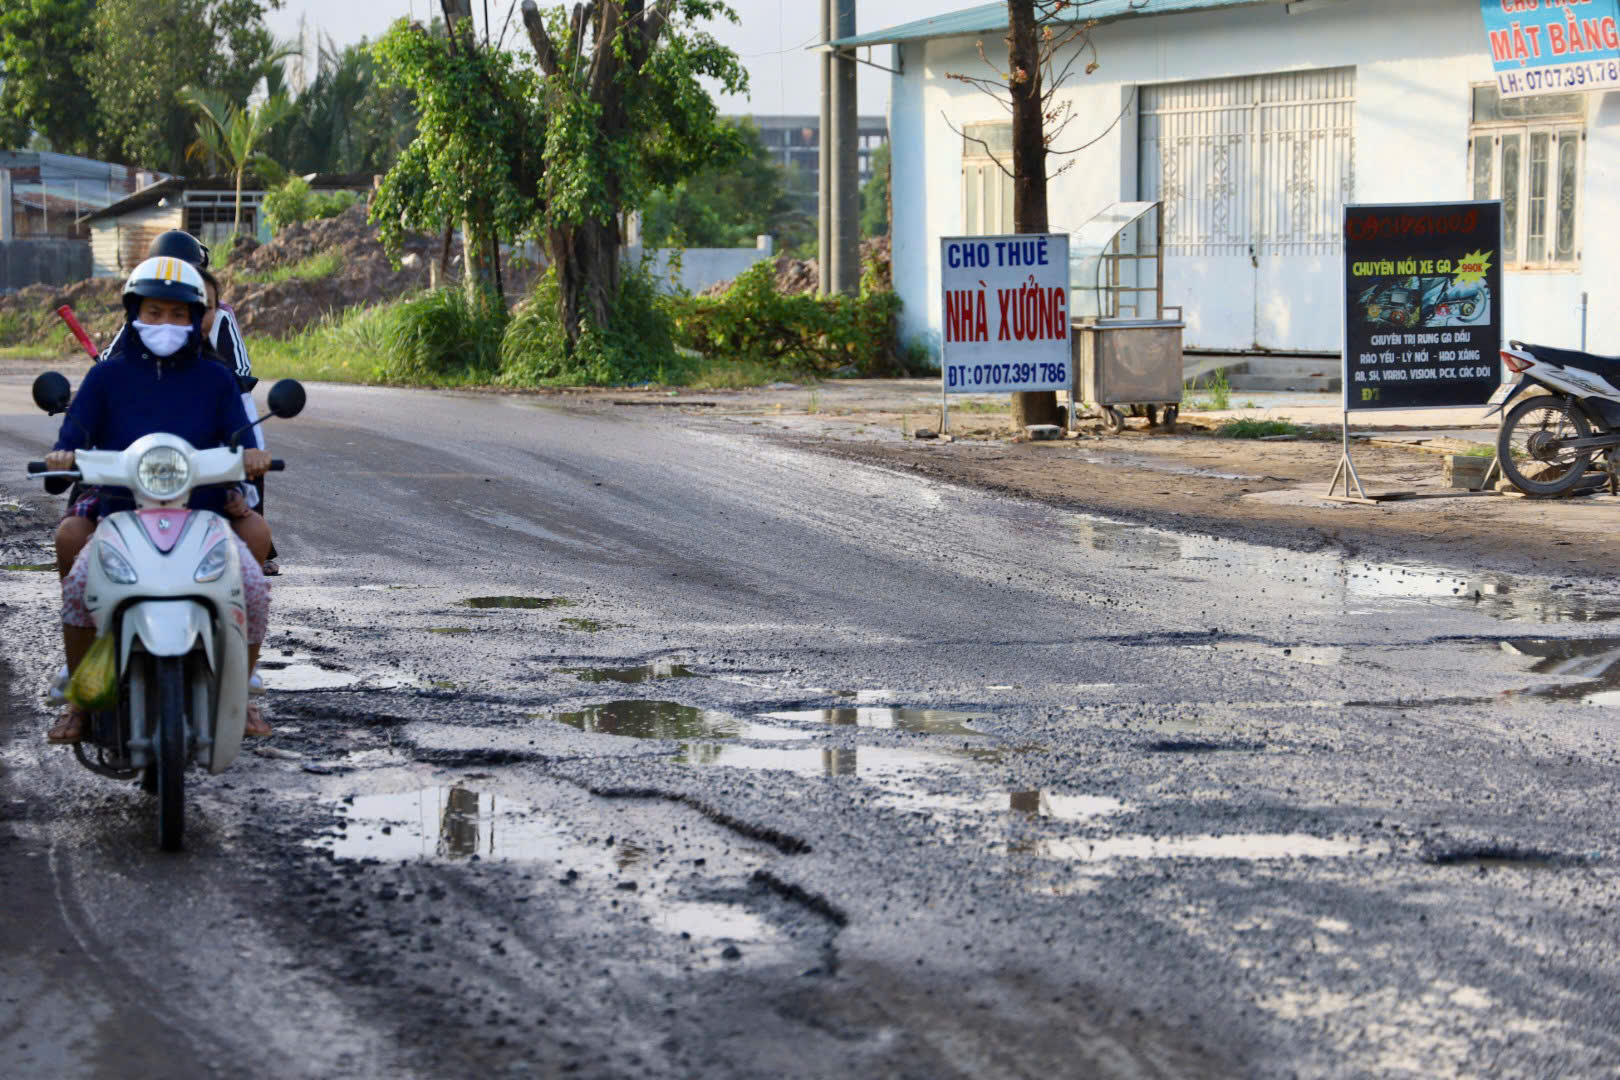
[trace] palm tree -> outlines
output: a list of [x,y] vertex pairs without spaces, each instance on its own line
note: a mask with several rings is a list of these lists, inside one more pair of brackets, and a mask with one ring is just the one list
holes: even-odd
[[257,106],[249,107],[238,106],[221,93],[193,88],[182,92],[182,100],[202,114],[197,123],[198,140],[188,149],[188,156],[227,170],[235,179],[235,210],[233,231],[240,231],[243,181],[248,170],[279,172],[281,167],[257,148],[270,131],[293,114],[295,107],[286,94],[276,93]]

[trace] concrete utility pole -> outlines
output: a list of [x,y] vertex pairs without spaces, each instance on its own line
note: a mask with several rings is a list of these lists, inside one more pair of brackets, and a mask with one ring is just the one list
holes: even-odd
[[[819,175],[819,287],[822,294],[858,292],[860,276],[859,231],[860,200],[858,155],[859,137],[856,66],[854,56],[829,50],[822,54],[822,88]],[[855,35],[855,0],[821,0],[823,43]]]
[[824,52],[820,56],[821,89],[818,164],[818,293],[826,295],[832,292],[832,202],[831,195],[833,54],[826,47],[834,38],[834,0],[820,0]]
[[[861,272],[859,223],[860,204],[858,156],[859,146],[859,121],[857,91],[857,61],[851,51],[834,53],[832,90],[833,140],[833,167],[830,192],[833,207],[832,232],[832,290],[852,296],[858,292]],[[834,29],[837,40],[856,35],[856,0],[831,0],[836,6]]]

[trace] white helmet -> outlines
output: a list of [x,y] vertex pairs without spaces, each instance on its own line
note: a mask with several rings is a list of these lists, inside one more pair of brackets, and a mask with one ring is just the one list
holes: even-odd
[[141,298],[162,299],[180,301],[192,306],[193,322],[199,321],[207,303],[203,278],[195,267],[179,258],[162,256],[146,259],[137,266],[128,279],[122,295],[125,308],[131,320],[135,318]]

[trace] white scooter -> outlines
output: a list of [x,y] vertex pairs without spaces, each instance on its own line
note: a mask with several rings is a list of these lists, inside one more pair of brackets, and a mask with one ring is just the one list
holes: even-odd
[[[217,775],[235,760],[243,738],[250,679],[242,571],[231,525],[220,514],[186,509],[194,488],[244,481],[243,452],[235,446],[198,451],[178,436],[152,433],[122,451],[79,450],[74,471],[50,472],[42,460],[28,463],[29,474],[130,489],[138,508],[103,517],[89,543],[89,572],[85,596],[98,636],[111,635],[116,651],[119,697],[116,709],[92,714],[84,740],[74,746],[79,762],[96,773],[120,780],[142,779],[144,787],[158,796],[158,845],[167,852],[181,849],[184,838],[184,770],[192,761]],[[66,411],[72,393],[67,378],[53,372],[41,375],[33,385],[34,402],[51,416]],[[295,380],[282,380],[269,391],[270,414],[288,419],[302,411],[306,392]]]
[[1510,401],[1534,386],[1548,391],[1525,398],[1506,413],[1498,433],[1497,456],[1506,477],[1521,490],[1532,495],[1555,496],[1579,484],[1594,456],[1607,456],[1620,447],[1620,359],[1512,341],[1500,353],[1503,363],[1518,379],[1503,383],[1491,399],[1490,415],[1505,409]]

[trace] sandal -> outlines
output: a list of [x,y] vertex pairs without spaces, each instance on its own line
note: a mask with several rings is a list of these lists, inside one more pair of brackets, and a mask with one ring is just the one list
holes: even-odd
[[88,713],[77,706],[68,706],[63,711],[57,723],[47,732],[47,741],[53,744],[75,744],[81,742],[84,736],[86,725],[90,718]]
[[262,572],[266,577],[275,576],[280,576],[281,572],[278,561],[274,558],[270,558],[265,560],[261,567]]
[[272,727],[264,720],[260,706],[255,702],[250,702],[247,707],[244,729],[244,737],[265,737],[272,734]]

